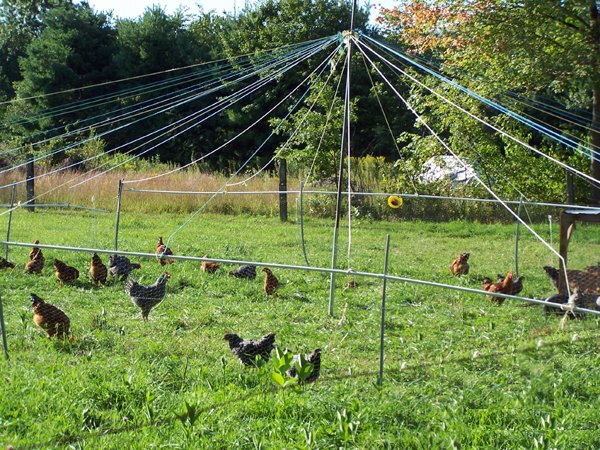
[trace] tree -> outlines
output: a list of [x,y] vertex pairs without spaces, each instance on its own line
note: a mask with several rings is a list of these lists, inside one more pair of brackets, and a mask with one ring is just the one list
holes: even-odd
[[[437,56],[443,60],[445,69],[454,74],[467,73],[471,80],[486,80],[485,86],[477,86],[483,93],[491,96],[512,90],[529,97],[548,96],[571,108],[584,108],[592,113],[589,137],[589,146],[597,151],[600,147],[600,23],[598,15],[599,2],[595,0],[582,0],[570,2],[559,2],[551,0],[417,0],[409,2],[402,1],[398,7],[391,9],[382,9],[381,21],[395,38],[414,51]],[[590,173],[596,180],[600,180],[600,163],[591,157]],[[589,201],[593,204],[600,205],[600,189],[592,189]],[[572,152],[562,150],[562,158],[571,157]],[[570,127],[561,122],[562,129]],[[473,83],[463,78],[465,84]],[[568,129],[576,134],[580,131]]]
[[38,37],[45,26],[42,20],[43,14],[52,8],[71,3],[71,1],[52,0],[3,0],[0,10],[0,98],[11,99],[14,95],[13,83],[21,79],[19,64],[19,58],[25,56],[27,47],[34,38]]
[[117,21],[116,29],[119,48],[115,59],[115,63],[119,69],[119,77],[123,78],[148,74],[189,65],[196,61],[197,52],[193,42],[193,38],[187,27],[187,18],[180,10],[169,16],[160,6],[154,6],[146,9],[143,15],[137,19],[125,19]]
[[[115,47],[114,34],[109,25],[109,18],[103,14],[97,14],[85,3],[78,5],[69,4],[49,10],[42,15],[45,26],[38,38],[34,39],[27,48],[26,56],[20,59],[20,68],[22,80],[16,83],[16,92],[21,99],[30,98],[27,102],[30,108],[34,110],[55,106],[90,95],[96,95],[97,91],[92,93],[76,91],[57,95],[46,96],[52,93],[84,87],[104,81],[112,76],[112,55]],[[74,120],[74,115],[65,115],[59,121],[65,123]]]

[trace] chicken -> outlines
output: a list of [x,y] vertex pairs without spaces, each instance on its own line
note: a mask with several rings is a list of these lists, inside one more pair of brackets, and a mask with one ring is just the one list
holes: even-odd
[[[516,295],[521,292],[523,288],[523,284],[524,276],[517,276],[513,281],[512,295]],[[504,280],[505,276],[501,274],[497,274],[497,282],[501,282]]]
[[264,284],[264,291],[267,296],[274,294],[277,289],[279,285],[279,281],[278,280],[269,268],[265,267],[261,270],[265,273]]
[[[299,384],[305,383],[309,383],[313,382],[318,378],[320,374],[321,356],[321,349],[317,348],[304,359],[313,366],[309,376],[304,380],[299,380]],[[293,361],[292,366],[287,372],[290,377],[298,377],[297,367],[300,363],[301,359],[300,355],[295,355]]]
[[[220,268],[220,264],[214,262],[208,261],[202,261],[201,268],[202,272],[209,273],[213,273]],[[208,258],[208,255],[204,255],[203,258]]]
[[468,274],[469,270],[469,266],[468,261],[470,254],[468,253],[463,253],[457,257],[450,265],[450,269],[453,275],[457,276],[464,275]]
[[[483,290],[492,293],[499,293],[503,294],[512,295],[513,287],[513,276],[512,272],[508,272],[504,280],[492,284],[490,279],[486,277],[483,281]],[[491,303],[496,303],[500,305],[506,300],[502,297],[497,297],[489,295],[487,297]]]
[[229,346],[233,354],[239,358],[240,362],[246,366],[251,366],[255,364],[256,357],[259,356],[265,361],[269,361],[271,352],[274,348],[275,334],[271,332],[256,340],[248,339],[244,340],[236,334],[230,333],[225,334],[223,339],[229,341]]
[[48,338],[55,336],[61,338],[65,337],[69,333],[70,321],[67,315],[60,309],[46,302],[34,293],[31,293],[31,303],[33,311],[33,320],[36,325],[46,331]]
[[107,279],[108,271],[106,266],[96,252],[94,253],[91,259],[90,270],[89,269],[91,279],[94,284],[97,285],[100,283],[105,284]]
[[164,266],[167,264],[173,264],[175,259],[169,258],[164,257],[166,256],[173,255],[172,250],[166,246],[163,242],[162,235],[158,241],[156,245],[155,253],[159,259],[160,266]]
[[131,263],[128,257],[117,255],[110,255],[109,258],[108,265],[109,271],[112,276],[119,277],[123,280],[128,277],[131,272],[135,269],[140,269],[141,265],[138,263]]
[[166,292],[166,285],[171,275],[165,271],[157,280],[153,285],[147,286],[142,285],[132,279],[128,279],[125,285],[125,291],[130,297],[133,303],[141,309],[142,317],[146,321],[151,310],[163,300]]
[[15,268],[15,264],[9,261],[2,257],[0,257],[0,269],[7,269],[5,268],[13,269]]
[[55,275],[62,287],[65,283],[69,283],[75,281],[79,276],[79,272],[76,268],[69,266],[56,258],[54,258]]
[[[562,305],[567,305],[569,301],[569,296],[565,294],[555,294],[545,299],[546,302],[559,304]],[[564,315],[565,311],[559,307],[555,307],[544,305],[543,308],[543,315],[548,316],[553,314],[558,315]],[[581,318],[583,314],[572,311],[568,311],[566,316],[570,319]],[[577,303],[577,299],[575,299],[576,305]]]
[[33,259],[32,259],[26,263],[24,273],[41,273],[44,266],[45,260],[43,254],[40,249],[40,251],[34,254]]
[[239,278],[252,279],[256,278],[256,267],[252,265],[243,265],[236,269],[229,272],[229,275]]
[[42,252],[40,248],[35,245],[37,245],[41,242],[39,240],[35,240],[34,242],[34,246],[31,249],[28,255],[29,256],[29,260],[33,260],[34,258],[37,254]]
[[[569,269],[566,271],[569,282],[569,286],[572,290],[576,288],[584,295],[592,295],[596,292],[600,292],[600,268],[597,266],[587,266],[585,270],[581,270]],[[550,266],[544,266],[544,270],[549,277],[554,287],[558,290],[559,274],[559,270]]]

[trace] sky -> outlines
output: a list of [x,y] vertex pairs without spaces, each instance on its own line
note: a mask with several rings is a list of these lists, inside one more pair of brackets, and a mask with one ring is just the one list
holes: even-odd
[[[247,0],[87,0],[88,2],[96,11],[113,11],[113,16],[121,18],[136,18],[142,15],[145,9],[153,5],[160,5],[170,14],[174,12],[179,6],[183,6],[191,15],[200,11],[197,5],[201,6],[204,12],[208,12],[214,9],[217,13],[228,12],[233,13],[235,8],[242,10]],[[396,0],[372,0],[371,4],[376,5],[380,4],[386,7],[391,7],[399,2]],[[371,20],[372,22],[376,16],[376,9],[373,9]],[[255,0],[248,0],[251,5]],[[364,3],[364,1],[359,0],[360,5]]]

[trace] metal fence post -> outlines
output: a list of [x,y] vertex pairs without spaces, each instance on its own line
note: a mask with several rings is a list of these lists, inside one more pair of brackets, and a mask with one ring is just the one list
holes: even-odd
[[6,334],[4,318],[3,311],[3,305],[1,295],[0,297],[0,326],[3,344],[6,361],[10,363]]
[[378,384],[381,385],[383,381],[384,363],[384,341],[385,319],[386,292],[387,286],[387,277],[389,257],[390,239],[390,235],[387,233],[386,242],[385,258],[383,275],[384,275],[383,281],[382,296],[381,314],[380,333],[380,350],[379,369],[379,373]]
[[[11,225],[12,221],[12,216],[14,205],[16,193],[16,182],[12,187],[11,199],[9,209],[9,213],[7,229],[6,241],[9,242],[10,240]],[[8,243],[5,246],[5,259],[8,259],[9,247]]]

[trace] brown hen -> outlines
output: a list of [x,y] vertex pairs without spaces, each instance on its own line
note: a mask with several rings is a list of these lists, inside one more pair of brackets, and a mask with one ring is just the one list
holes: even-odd
[[0,269],[7,269],[5,268],[13,269],[15,268],[15,264],[9,261],[2,257],[0,257]]
[[90,268],[90,275],[93,283],[97,285],[100,283],[106,283],[108,271],[107,267],[96,253],[94,253],[91,259]]
[[279,281],[268,267],[265,267],[261,270],[265,273],[264,284],[264,291],[267,296],[275,293],[279,285]]
[[[513,276],[512,272],[509,272],[503,280],[492,284],[490,279],[486,277],[483,281],[483,290],[492,293],[499,293],[503,294],[512,295],[513,289]],[[502,297],[497,297],[489,295],[487,297],[491,303],[496,303],[500,305],[506,300]]]
[[163,242],[162,235],[156,244],[156,248],[155,253],[159,259],[159,262],[161,266],[168,264],[174,264],[174,259],[165,257],[168,256],[172,256],[173,254],[172,250],[166,246]]
[[34,245],[31,249],[28,255],[29,256],[29,260],[33,260],[35,256],[39,253],[41,253],[41,249],[39,247],[35,246],[41,242],[39,240],[35,240],[34,243]]
[[65,337],[69,333],[70,321],[67,315],[60,309],[46,302],[35,294],[31,292],[31,303],[33,310],[33,320],[36,325],[46,331],[48,338],[55,336],[61,338]]
[[40,249],[39,252],[35,253],[33,258],[25,265],[24,273],[41,273],[44,266],[45,259]]
[[75,281],[79,276],[79,272],[76,268],[69,266],[56,258],[54,258],[55,275],[62,287],[65,283],[69,283]]
[[[216,263],[217,262],[206,261],[202,261],[201,268],[202,272],[209,273],[214,273],[220,268],[220,264]],[[208,255],[204,255],[203,258],[208,258]]]
[[468,274],[469,270],[469,266],[468,261],[470,254],[468,253],[463,253],[457,257],[450,265],[450,269],[453,275],[457,276],[464,275]]

